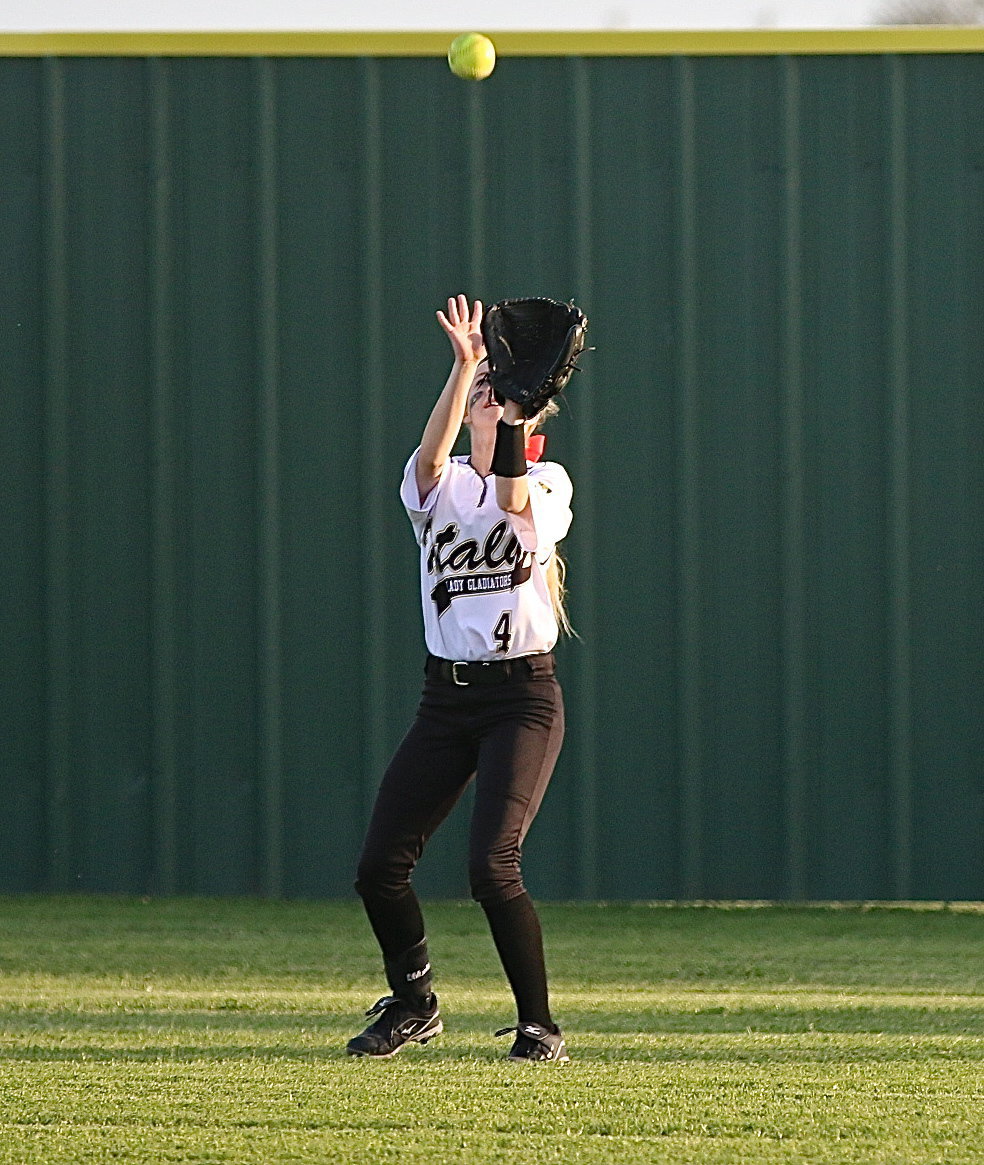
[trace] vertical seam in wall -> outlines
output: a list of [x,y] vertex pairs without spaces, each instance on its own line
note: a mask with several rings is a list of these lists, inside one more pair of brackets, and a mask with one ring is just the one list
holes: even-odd
[[781,59],[783,85],[785,201],[785,293],[783,306],[783,533],[782,590],[783,766],[785,790],[787,893],[793,899],[807,898],[806,812],[807,768],[805,750],[805,566],[803,324],[802,274],[802,183],[800,140],[800,61],[788,56]]
[[152,418],[150,459],[152,468],[151,490],[152,554],[151,562],[152,840],[151,880],[154,892],[172,895],[177,889],[177,753],[176,740],[177,668],[175,634],[177,613],[176,584],[175,460],[176,456],[173,333],[173,281],[172,222],[173,181],[170,130],[169,64],[159,57],[148,59],[148,90],[150,125],[150,204],[151,226],[150,252],[151,372]]
[[678,705],[679,774],[681,785],[680,808],[681,883],[683,897],[696,898],[703,896],[702,810],[703,792],[700,673],[701,592],[700,588],[699,399],[697,339],[697,305],[696,137],[693,62],[682,55],[674,60],[679,112],[679,193],[677,235],[677,336],[676,508]]
[[[598,733],[596,660],[598,639],[597,597],[596,593],[598,524],[595,497],[597,423],[589,373],[576,376],[572,406],[575,415],[580,482],[576,483],[576,513],[581,532],[575,585],[579,600],[578,630],[585,642],[577,655],[579,665],[578,716],[580,733],[578,822],[580,867],[579,878],[581,896],[588,899],[599,896],[598,759]],[[592,288],[592,237],[591,112],[589,66],[583,58],[572,58],[569,63],[574,111],[573,115],[575,282],[581,303],[590,304]]]
[[43,61],[46,191],[44,250],[45,258],[44,313],[45,444],[46,732],[47,888],[65,890],[73,886],[73,825],[71,800],[75,737],[73,621],[71,580],[72,556],[70,457],[70,400],[67,371],[68,351],[67,194],[64,62],[51,56]]
[[911,891],[912,821],[911,657],[910,432],[908,341],[908,263],[906,103],[904,65],[898,55],[886,56],[890,110],[889,210],[890,214],[890,480],[888,513],[891,662],[889,702],[893,849],[893,893],[896,898],[908,898]]
[[257,105],[257,135],[258,167],[256,196],[258,215],[257,282],[258,392],[257,396],[258,438],[259,693],[259,742],[261,835],[263,839],[261,877],[263,894],[276,899],[283,894],[282,651],[282,584],[280,498],[280,419],[278,321],[277,126],[276,81],[273,62],[266,56],[252,61]]
[[386,662],[386,549],[385,518],[380,485],[388,479],[385,462],[383,366],[383,310],[381,102],[380,62],[372,58],[363,59],[365,98],[363,195],[365,246],[363,256],[364,318],[362,357],[364,383],[362,425],[363,449],[361,486],[364,506],[365,554],[365,620],[363,639],[365,647],[365,752],[361,786],[362,818],[368,822],[377,784],[386,764],[387,720]]
[[469,103],[468,107],[469,123],[469,191],[470,213],[469,227],[470,243],[469,276],[471,280],[470,299],[485,295],[484,284],[486,276],[485,250],[486,246],[486,161],[484,108],[482,95],[485,91],[483,86],[474,84],[469,87]]

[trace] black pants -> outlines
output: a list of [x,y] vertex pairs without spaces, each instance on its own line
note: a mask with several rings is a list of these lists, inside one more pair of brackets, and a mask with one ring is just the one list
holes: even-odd
[[[470,830],[469,875],[472,896],[486,908],[496,944],[517,998],[522,1018],[534,1020],[545,1009],[545,982],[539,926],[525,890],[520,867],[522,842],[540,806],[560,750],[564,731],[563,694],[553,672],[553,656],[545,655],[515,661],[510,678],[500,684],[459,686],[437,676],[432,658],[417,715],[382,779],[360,858],[356,885],[386,958],[391,960],[423,939],[423,923],[409,877],[430,836],[450,812],[474,777],[476,794]],[[544,1004],[521,1002],[528,990]],[[527,982],[543,977],[543,985]]]

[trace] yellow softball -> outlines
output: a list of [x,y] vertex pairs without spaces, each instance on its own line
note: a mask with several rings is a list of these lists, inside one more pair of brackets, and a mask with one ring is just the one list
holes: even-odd
[[493,43],[486,36],[476,33],[467,33],[456,37],[451,43],[448,54],[448,62],[453,73],[460,78],[471,80],[481,80],[489,76],[495,67],[496,55]]

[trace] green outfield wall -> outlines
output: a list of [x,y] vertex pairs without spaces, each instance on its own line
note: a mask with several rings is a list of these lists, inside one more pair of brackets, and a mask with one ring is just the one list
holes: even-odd
[[[0,513],[0,890],[346,896],[376,783],[415,706],[423,655],[414,543],[396,494],[400,475],[448,369],[448,348],[433,315],[449,294],[572,296],[588,313],[594,346],[547,443],[575,479],[575,522],[566,545],[572,616],[581,637],[560,648],[570,731],[555,780],[526,848],[529,887],[546,898],[984,898],[984,29],[806,34],[501,35],[497,71],[481,85],[452,78],[442,55],[451,35],[0,37],[0,430],[3,503]],[[428,895],[466,894],[464,806],[421,861],[419,884]]]

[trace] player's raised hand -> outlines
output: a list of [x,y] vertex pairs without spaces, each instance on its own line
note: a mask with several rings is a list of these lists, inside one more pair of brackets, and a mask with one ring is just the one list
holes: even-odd
[[481,322],[483,310],[481,301],[476,300],[470,309],[466,295],[460,294],[455,298],[449,298],[447,312],[438,310],[436,314],[438,322],[449,337],[456,361],[463,363],[477,363],[485,354],[484,342],[481,332]]

